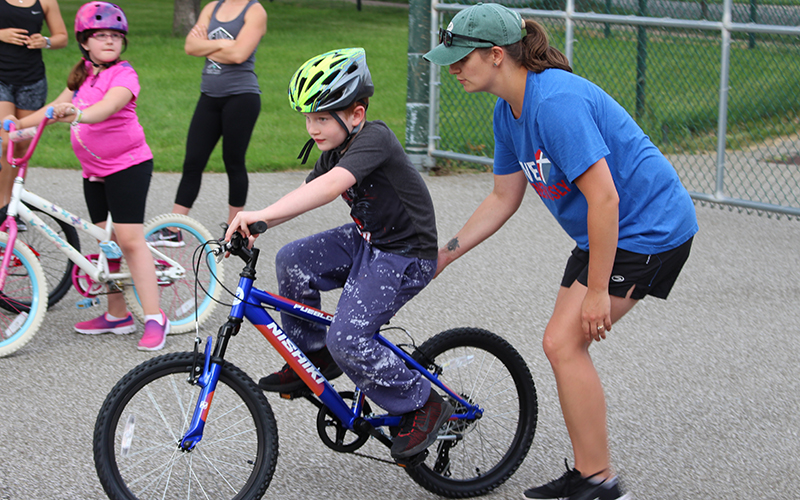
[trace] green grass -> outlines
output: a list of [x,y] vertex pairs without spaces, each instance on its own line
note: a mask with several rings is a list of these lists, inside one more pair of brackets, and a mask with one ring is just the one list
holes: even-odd
[[[301,168],[296,156],[308,137],[302,116],[290,109],[287,97],[288,81],[296,69],[309,58],[325,51],[342,47],[355,46],[365,47],[376,91],[370,105],[368,118],[385,120],[403,142],[405,133],[408,9],[366,5],[358,12],[354,4],[335,0],[263,0],[268,16],[268,32],[260,44],[256,58],[256,68],[262,93],[262,109],[248,151],[248,171],[274,171]],[[129,60],[139,75],[142,88],[136,110],[153,152],[156,171],[181,171],[187,130],[198,97],[203,59],[186,55],[183,50],[184,39],[170,36],[172,25],[172,3],[165,0],[125,0],[120,3],[129,19],[129,47],[123,58]],[[67,75],[80,56],[72,34],[75,13],[84,0],[60,0],[59,5],[71,36],[68,48],[44,53],[49,85],[49,98],[53,99],[65,88]],[[69,131],[67,125],[57,124],[48,129],[31,162],[38,166],[80,168],[69,143]],[[208,164],[208,171],[223,171],[220,143]],[[318,155],[316,149],[309,161]]]
[[[336,0],[262,0],[269,16],[268,31],[258,50],[256,68],[262,92],[262,109],[248,152],[249,171],[274,171],[302,168],[296,157],[307,138],[302,116],[290,110],[285,90],[292,73],[307,59],[326,50],[348,46],[364,46],[377,91],[370,104],[369,119],[383,119],[404,143],[406,110],[408,9],[365,4],[359,12],[353,3]],[[649,30],[645,111],[637,121],[666,153],[713,151],[716,147],[720,54],[718,35],[689,30],[674,30],[665,34]],[[157,171],[181,171],[187,130],[198,96],[203,59],[185,55],[182,38],[171,37],[172,8],[168,0],[126,0],[122,5],[130,19],[130,46],[125,56],[139,73],[142,88],[137,111],[154,154]],[[745,39],[733,39],[729,101],[729,147],[742,148],[769,138],[798,132],[800,77],[796,39],[758,35],[757,47],[749,49]],[[580,24],[576,30],[575,72],[598,84],[635,116],[636,30],[615,28],[610,39],[603,36],[602,27]],[[444,68],[440,121],[441,149],[491,157],[493,147],[491,118],[494,96],[466,94]],[[37,166],[80,168],[69,144],[68,126],[56,124],[46,134],[32,161]],[[45,53],[51,98],[63,90],[67,75],[80,56],[74,41],[65,49]],[[553,46],[564,48],[563,24],[545,20]],[[69,30],[82,0],[59,0]],[[219,144],[208,165],[209,171],[223,171]]]
[[[690,30],[674,30],[668,33],[648,32],[645,94],[645,106],[637,121],[660,149],[666,153],[693,153],[714,151],[717,145],[720,57],[719,39]],[[744,39],[732,42],[728,99],[728,148],[743,149],[772,137],[789,135],[799,130],[800,102],[796,97],[800,92],[800,74],[797,70],[798,45],[785,37],[761,36],[755,48],[750,49]],[[616,30],[611,38],[604,37],[601,30],[594,31],[582,26],[576,30],[574,71],[596,83],[613,97],[632,115],[636,115],[636,64],[637,50],[635,30]],[[484,95],[466,95],[445,69],[442,73],[442,114],[440,120],[441,149],[491,156],[493,147],[492,130],[481,125],[491,119],[495,99]],[[563,47],[563,33],[553,26],[548,26],[553,46]]]

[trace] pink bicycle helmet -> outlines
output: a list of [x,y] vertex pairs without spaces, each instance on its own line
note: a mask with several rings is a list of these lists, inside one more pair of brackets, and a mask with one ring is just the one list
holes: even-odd
[[125,15],[122,9],[117,5],[107,2],[95,2],[87,3],[80,7],[76,15],[74,31],[76,35],[87,30],[98,30],[105,29],[118,31],[127,34],[128,30],[128,23]]

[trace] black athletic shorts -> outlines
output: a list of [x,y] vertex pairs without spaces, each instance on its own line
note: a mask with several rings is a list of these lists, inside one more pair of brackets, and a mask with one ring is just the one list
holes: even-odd
[[140,224],[144,222],[146,200],[153,171],[153,160],[151,159],[100,179],[84,179],[84,195],[91,220],[95,224],[106,221],[110,211],[114,223],[121,223]]
[[[631,287],[636,286],[630,297],[637,300],[649,295],[660,298],[666,299],[685,263],[689,256],[693,238],[689,240],[676,248],[659,254],[645,255],[623,250],[618,247],[609,283],[609,295],[621,297],[626,297]],[[568,260],[562,280],[561,285],[568,288],[576,281],[587,287],[588,277],[589,253],[576,247]]]

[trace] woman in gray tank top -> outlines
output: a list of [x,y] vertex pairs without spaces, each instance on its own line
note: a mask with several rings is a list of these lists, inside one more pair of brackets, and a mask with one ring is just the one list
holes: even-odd
[[[223,158],[229,182],[229,204],[228,223],[245,206],[248,187],[248,178],[245,163],[245,156],[252,132],[260,111],[260,91],[254,68],[256,49],[267,28],[267,12],[257,0],[220,0],[211,2],[204,7],[196,24],[186,38],[185,49],[187,54],[205,58],[201,84],[201,95],[189,127],[183,171],[173,207],[173,213],[188,214],[200,190],[202,173],[217,142],[222,137]],[[167,229],[150,237],[151,243],[157,246],[182,246],[182,236]]]

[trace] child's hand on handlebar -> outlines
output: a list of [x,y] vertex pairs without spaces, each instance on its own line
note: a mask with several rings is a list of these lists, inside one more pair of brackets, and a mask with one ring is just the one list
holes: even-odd
[[259,236],[257,234],[251,234],[251,230],[249,226],[258,222],[263,222],[260,212],[254,211],[249,212],[243,211],[238,213],[237,213],[227,230],[224,239],[226,241],[230,241],[232,234],[237,231],[247,238]]
[[77,114],[78,111],[74,104],[68,102],[64,103],[58,103],[52,105],[53,112],[52,119],[61,122],[69,122],[73,121],[73,116]]
[[15,127],[15,129],[19,129],[19,122],[16,116],[12,114],[5,116],[0,123],[5,131],[9,131],[9,127],[6,127],[6,123],[9,122],[13,123]]

